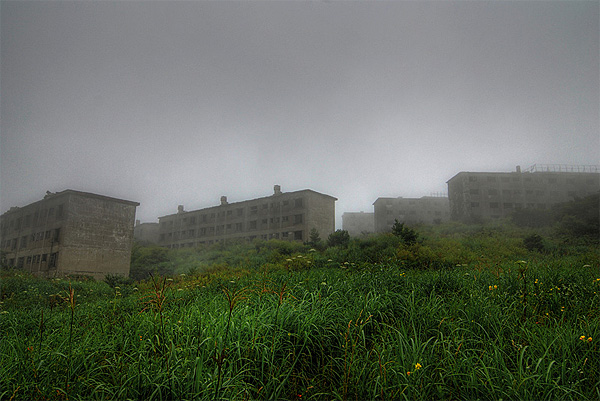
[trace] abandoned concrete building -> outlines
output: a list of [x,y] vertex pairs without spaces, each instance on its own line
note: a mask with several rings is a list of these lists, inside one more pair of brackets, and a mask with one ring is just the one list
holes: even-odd
[[522,172],[519,166],[512,172],[460,172],[447,181],[450,202],[451,216],[453,220],[472,221],[509,217],[514,210],[526,208],[545,210],[556,204],[565,202],[596,193],[600,191],[600,166],[541,165],[537,164]]
[[396,219],[400,222],[410,225],[421,224],[437,224],[450,220],[450,210],[447,196],[425,196],[420,198],[405,198],[401,197],[395,198],[383,197],[379,198],[373,203],[374,209],[374,224],[375,232],[383,232],[390,231]]
[[356,237],[367,234],[375,232],[374,223],[374,213],[367,213],[360,211],[362,212],[344,212],[342,216],[342,229],[347,231],[350,236]]
[[220,205],[193,211],[184,211],[183,206],[179,206],[176,214],[159,217],[159,245],[170,248],[193,247],[199,245],[233,240],[276,239],[294,241],[308,241],[310,231],[314,228],[325,238],[335,230],[335,204],[336,198],[307,189],[288,193],[281,192],[280,185],[275,185],[273,195],[235,203],[228,203],[227,197],[222,196]]
[[81,275],[92,276],[96,279],[103,279],[107,274],[129,276],[135,212],[139,203],[95,194],[71,190],[66,190],[56,193],[48,192],[43,199],[23,207],[14,207],[0,216],[0,242],[3,253],[3,263],[45,277],[53,277],[67,275]]
[[158,243],[159,233],[159,223],[141,223],[140,220],[136,220],[136,223],[134,229],[134,239],[141,243],[149,243],[154,244]]

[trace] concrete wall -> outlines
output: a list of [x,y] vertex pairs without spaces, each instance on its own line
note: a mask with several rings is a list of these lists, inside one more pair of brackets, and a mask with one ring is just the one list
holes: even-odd
[[578,197],[584,197],[600,191],[600,174],[596,173],[561,172],[523,172],[518,171],[507,173],[460,172],[447,182],[450,202],[451,215],[453,219],[466,221],[483,219],[483,220],[509,217],[514,210],[527,208],[545,210],[556,204],[570,201]]
[[103,279],[107,274],[128,276],[129,272],[135,215],[135,205],[98,198],[87,197],[71,193],[69,201],[68,216],[64,231],[65,235],[61,249],[60,261],[59,266],[64,274],[80,274],[91,275],[98,279]]
[[447,197],[436,197],[404,198],[400,197],[398,198],[378,198],[374,203],[374,223],[376,232],[385,232],[390,231],[396,219],[400,222],[410,225],[421,224],[436,224],[450,220],[450,212],[449,201]]
[[307,241],[311,228],[316,228],[322,237],[333,232],[335,227],[335,198],[309,190],[284,193],[276,189],[272,196],[228,204],[226,197],[221,198],[221,205],[187,212],[180,206],[177,214],[159,217],[159,245],[173,248],[190,247],[224,241],[235,241],[260,239],[265,240],[273,239]]
[[133,236],[133,225],[137,203],[78,191],[66,190],[55,194],[48,193],[44,199],[20,208],[14,208],[2,215],[0,225],[0,244],[10,265],[44,276],[58,276],[68,274],[89,275],[102,280],[108,273],[128,276]]
[[355,237],[360,236],[364,234],[376,232],[375,231],[374,213],[354,212],[345,212],[342,216],[342,229],[348,231],[349,235]]

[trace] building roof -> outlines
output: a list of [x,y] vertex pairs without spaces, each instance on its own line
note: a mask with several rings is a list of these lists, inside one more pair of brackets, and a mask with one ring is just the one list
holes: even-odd
[[[309,192],[325,197],[332,199],[333,201],[337,201],[338,199],[332,196],[325,194],[320,193],[316,191],[309,189],[305,189],[296,191],[288,192],[282,192],[278,194],[273,194],[268,196],[241,201],[218,205],[208,207],[189,211],[185,211],[182,213],[189,213],[198,212],[206,210],[218,208],[224,206],[231,206],[235,205],[254,201],[258,201],[276,198],[281,196],[297,194]],[[172,213],[164,216],[160,216],[159,219],[167,217],[174,216],[181,213]]]
[[9,213],[16,212],[22,208],[31,206],[50,198],[55,197],[59,197],[69,195],[76,195],[84,197],[93,198],[109,201],[128,204],[132,206],[138,206],[141,204],[138,202],[130,201],[112,197],[86,192],[68,189],[62,191],[54,193],[47,191],[43,199],[36,201],[24,206],[20,207],[12,207],[6,212],[1,215],[3,216]]

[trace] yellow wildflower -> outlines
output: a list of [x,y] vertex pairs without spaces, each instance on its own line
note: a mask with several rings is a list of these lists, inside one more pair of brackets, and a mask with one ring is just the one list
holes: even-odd
[[[418,362],[415,366],[415,370],[419,370],[418,369],[422,368],[422,365],[419,363]],[[590,339],[591,341],[591,338]]]
[[580,336],[580,340],[585,341],[586,340],[586,336],[585,335],[581,335],[583,336]]
[[592,342],[592,337],[588,337],[587,341],[590,342]]

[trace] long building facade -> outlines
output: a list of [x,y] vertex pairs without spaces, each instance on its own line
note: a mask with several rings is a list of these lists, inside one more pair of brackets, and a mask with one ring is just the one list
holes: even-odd
[[314,227],[322,237],[326,237],[335,230],[335,198],[309,189],[282,193],[279,185],[275,185],[273,195],[255,199],[232,203],[228,203],[227,198],[222,196],[220,205],[193,211],[187,211],[180,205],[176,214],[159,217],[159,235],[158,244],[170,248],[193,247],[204,244],[208,245],[219,242],[261,239],[263,240],[276,239],[294,241],[308,241],[310,232]]
[[396,220],[409,225],[422,224],[437,224],[450,220],[450,215],[449,202],[447,196],[426,196],[419,198],[405,198],[401,197],[395,198],[383,197],[379,198],[373,203],[374,209],[374,226],[375,232],[385,232],[390,231]]
[[556,204],[570,201],[578,197],[584,197],[600,191],[600,166],[535,165],[522,172],[519,166],[514,172],[460,172],[447,181],[452,220],[475,221],[509,217],[514,210],[527,208],[545,210]]
[[79,275],[92,276],[97,279],[103,279],[107,274],[129,276],[131,252],[136,208],[140,203],[95,194],[71,190],[66,190],[56,193],[48,192],[43,199],[23,207],[14,207],[0,216],[0,242],[4,264],[28,271],[34,274],[47,277],[53,277],[67,275]]

